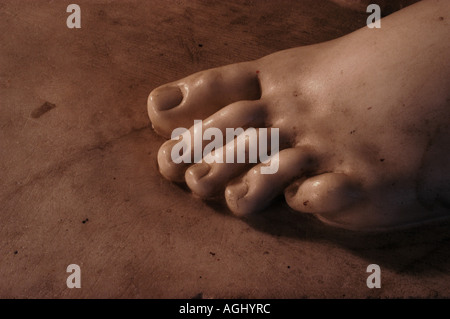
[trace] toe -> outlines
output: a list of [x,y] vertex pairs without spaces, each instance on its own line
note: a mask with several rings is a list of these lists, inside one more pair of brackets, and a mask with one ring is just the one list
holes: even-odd
[[172,148],[179,142],[176,140],[168,140],[161,146],[158,152],[157,156],[157,160],[160,173],[167,179],[174,182],[184,182],[184,173],[186,169],[188,164],[182,163],[184,162],[178,163],[174,162],[172,158]]
[[[217,149],[203,157],[202,162],[191,166],[187,170],[185,175],[186,183],[193,193],[203,198],[213,197],[224,191],[226,184],[233,178],[241,174],[252,165],[257,163],[259,139],[258,140],[260,129],[250,129],[245,131],[237,137],[229,142],[224,146]],[[272,136],[267,136],[270,141]]]
[[213,114],[221,108],[232,103],[243,100],[256,100],[260,98],[261,94],[258,77],[254,67],[253,62],[246,62],[200,72],[178,81],[164,85],[152,91],[148,98],[148,113],[153,126],[157,133],[168,138],[173,130],[178,127],[188,127],[192,125],[194,119],[203,119]]
[[285,195],[286,201],[292,209],[302,212],[322,214],[336,212],[349,207],[361,199],[361,193],[355,182],[348,176],[342,173],[326,173],[309,178],[305,180],[298,180],[285,189]]
[[156,112],[160,112],[174,108],[178,106],[182,102],[183,98],[183,94],[180,88],[176,85],[166,85],[154,90],[150,95],[149,98],[152,104],[152,106]]
[[194,165],[188,168],[185,175],[186,182],[188,186],[194,194],[203,198],[210,198],[219,194],[224,189],[226,184],[233,178],[241,174],[248,166],[248,164],[238,163],[207,163],[203,162]]
[[[307,148],[290,148],[281,151],[271,157],[270,163],[256,165],[242,177],[228,185],[225,191],[225,196],[228,206],[232,212],[239,216],[246,215],[255,212],[264,208],[279,194],[283,191],[285,187],[295,179],[300,177],[313,168],[315,162],[313,154],[311,150]],[[261,169],[268,166],[272,166],[276,168],[273,174],[263,174]]]
[[[203,149],[209,145],[210,141],[202,139],[206,136],[211,139],[214,136],[207,134],[213,131],[219,132],[221,136],[215,136],[213,140],[219,139],[218,143],[222,146],[227,143],[227,130],[233,128],[242,129],[250,127],[258,127],[264,125],[266,118],[265,116],[264,105],[261,101],[239,101],[223,108],[200,123],[193,126],[182,135],[184,137],[176,136],[172,136],[172,139],[164,143],[161,147],[158,153],[158,163],[161,174],[166,178],[172,181],[181,182],[184,180],[186,171],[191,164],[201,162],[204,154]],[[186,143],[186,151],[188,156],[183,156],[186,160],[176,162],[174,156],[178,158],[180,154],[171,150],[179,143]],[[195,168],[187,175],[191,185],[195,185],[199,170],[205,170],[204,166],[201,168]],[[231,172],[240,165],[227,165]],[[199,192],[199,195],[203,196],[203,192]],[[222,162],[226,162],[225,158]],[[239,130],[234,131],[239,133]],[[195,151],[200,149],[200,152]]]

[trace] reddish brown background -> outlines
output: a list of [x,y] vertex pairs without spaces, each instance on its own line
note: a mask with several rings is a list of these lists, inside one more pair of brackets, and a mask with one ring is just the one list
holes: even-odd
[[[258,58],[281,49],[333,39],[364,26],[368,14],[341,7],[330,1],[181,1],[78,1],[82,14],[82,29],[66,28],[66,1],[1,1],[0,6],[0,161],[0,298],[105,298],[110,297],[145,298],[287,298],[450,297],[449,247],[448,224],[437,225],[388,234],[361,234],[331,229],[308,217],[293,215],[280,200],[255,220],[245,221],[233,217],[219,204],[206,203],[192,197],[185,188],[169,183],[158,174],[155,155],[163,140],[151,130],[146,111],[146,96],[156,86],[207,68]],[[382,271],[382,289],[368,289],[366,267],[373,263],[379,264]],[[82,289],[68,289],[66,267],[73,263],[81,266]]]

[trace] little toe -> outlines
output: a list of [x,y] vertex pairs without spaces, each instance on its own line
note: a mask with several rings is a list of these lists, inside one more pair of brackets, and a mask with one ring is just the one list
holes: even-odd
[[348,176],[342,173],[326,173],[303,180],[298,180],[285,189],[285,194],[286,202],[294,210],[307,213],[324,214],[337,212],[346,208],[359,201],[362,197],[362,192],[355,182]]
[[221,108],[232,103],[243,100],[256,100],[260,98],[261,92],[259,82],[255,68],[252,62],[246,62],[244,63],[234,64],[197,73],[175,82],[170,83],[157,88],[151,92],[148,98],[148,113],[153,126],[156,132],[164,137],[168,138],[173,130],[178,127],[189,127],[192,123],[194,119],[203,119],[213,114]]
[[[312,151],[306,148],[291,148],[283,150],[271,156],[270,163],[262,163],[255,166],[242,177],[226,186],[225,196],[228,206],[233,213],[239,216],[242,216],[253,213],[264,208],[279,194],[283,191],[285,187],[295,179],[300,177],[315,166],[315,161]],[[262,173],[262,168],[268,168],[268,166],[274,168],[271,173]]]

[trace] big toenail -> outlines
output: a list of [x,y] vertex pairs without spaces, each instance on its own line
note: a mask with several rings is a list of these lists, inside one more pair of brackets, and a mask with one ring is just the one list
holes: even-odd
[[162,111],[171,109],[179,105],[183,99],[183,94],[178,86],[164,86],[154,90],[150,95],[150,99],[153,103],[154,108],[158,111]]
[[200,180],[200,179],[208,174],[211,168],[207,163],[200,163],[195,165],[194,165],[188,170],[188,174],[191,174],[196,180]]

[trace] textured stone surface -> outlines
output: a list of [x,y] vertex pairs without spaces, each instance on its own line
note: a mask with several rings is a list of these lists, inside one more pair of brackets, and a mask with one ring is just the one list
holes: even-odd
[[[154,87],[204,69],[257,58],[281,49],[325,41],[346,34],[364,25],[367,13],[348,10],[328,1],[128,1],[118,2],[78,1],[82,11],[82,29],[66,28],[66,4],[62,2],[31,2],[3,1],[0,5],[0,128],[0,240],[0,298],[63,298],[109,297],[150,298],[189,298],[200,295],[206,298],[289,298],[450,297],[449,278],[450,237],[446,223],[385,234],[361,234],[332,229],[307,216],[294,216],[281,201],[254,220],[244,221],[231,216],[221,203],[205,203],[195,198],[182,186],[172,184],[160,177],[156,164],[156,153],[163,140],[151,130],[146,110],[147,95]],[[382,271],[382,288],[370,290],[366,285],[366,266],[379,263]],[[73,263],[80,265],[82,273],[82,289],[68,289],[66,267]]]

